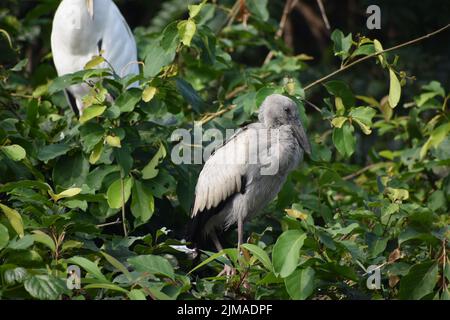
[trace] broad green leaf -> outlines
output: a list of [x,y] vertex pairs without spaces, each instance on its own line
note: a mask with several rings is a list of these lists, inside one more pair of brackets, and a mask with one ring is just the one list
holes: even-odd
[[60,157],[57,162],[53,169],[52,177],[55,186],[59,186],[65,189],[71,188],[75,186],[80,187],[86,182],[86,178],[89,172],[89,162],[84,156],[82,152],[77,152],[76,154]]
[[83,257],[79,256],[75,256],[67,260],[68,263],[72,263],[78,265],[84,269],[87,272],[93,276],[97,279],[105,282],[109,282],[105,276],[102,273],[97,265],[93,262]]
[[7,228],[2,224],[0,224],[0,250],[6,247],[9,241],[9,233]]
[[272,261],[275,275],[280,276],[283,278],[287,277],[296,269],[299,262],[300,255],[300,251],[306,238],[306,234],[299,230],[288,230],[282,233],[277,240],[274,246],[272,254]]
[[95,284],[91,284],[84,286],[84,289],[103,289],[121,292],[127,294],[129,293],[129,291],[115,284],[109,283],[93,283]]
[[126,91],[119,96],[115,101],[113,107],[118,107],[121,113],[132,112],[136,106],[140,101],[142,96],[142,93],[140,89],[136,88],[133,88]]
[[45,233],[39,230],[34,230],[32,235],[34,242],[38,242],[43,244],[49,248],[52,252],[55,252],[56,251],[56,247],[55,243],[51,237]]
[[157,91],[157,88],[152,86],[149,86],[145,88],[142,94],[142,100],[145,102],[150,102],[154,97]]
[[247,244],[242,244],[242,247],[246,249],[252,253],[264,266],[267,270],[272,271],[273,267],[272,268],[272,264],[268,255],[263,249],[256,245],[245,243]]
[[159,148],[157,152],[150,161],[142,170],[142,178],[148,180],[146,179],[151,179],[156,177],[158,174],[159,170],[155,168],[157,168],[157,167],[160,163],[166,156],[166,151],[164,145],[161,143]]
[[395,202],[407,200],[409,198],[409,194],[408,190],[404,189],[398,189],[390,187],[387,187],[385,190],[386,195],[388,196],[390,200]]
[[121,208],[123,204],[127,202],[131,194],[131,189],[133,184],[133,180],[131,177],[123,179],[123,192],[122,189],[122,179],[117,180],[110,185],[107,191],[107,201],[110,208],[115,209]]
[[54,201],[57,201],[64,198],[70,198],[75,196],[79,194],[83,190],[80,188],[70,188],[58,194],[54,194],[50,189],[48,192]]
[[103,141],[100,141],[94,148],[91,153],[89,159],[89,163],[92,164],[96,164],[100,158],[102,154],[103,150]]
[[189,20],[184,20],[179,22],[177,26],[177,27],[179,31],[179,35],[182,43],[187,46],[189,47],[197,29],[196,24],[192,19],[187,19]]
[[450,122],[447,123],[442,125],[434,129],[426,143],[423,145],[420,151],[420,160],[424,159],[427,153],[430,148],[437,148],[444,140],[447,136],[450,131]]
[[352,109],[349,114],[349,115],[352,119],[354,121],[358,124],[363,132],[367,135],[371,134],[371,132],[372,120],[376,113],[376,110],[370,107],[357,107],[359,108]]
[[439,267],[437,263],[433,261],[428,261],[430,262],[426,262],[414,265],[410,270],[408,274],[402,278],[400,282],[400,286],[399,297],[402,299],[418,300],[431,293],[433,290],[438,280],[439,276],[438,271],[439,271]]
[[34,275],[29,278],[24,282],[24,286],[27,292],[33,297],[40,300],[55,300],[59,298],[63,294],[68,293],[68,291],[65,280],[49,275]]
[[205,106],[205,103],[194,88],[193,88],[191,84],[185,80],[177,77],[176,81],[176,85],[177,89],[187,103],[192,106],[193,110],[198,113],[202,112]]
[[37,156],[39,160],[46,162],[61,156],[65,154],[70,150],[71,150],[71,146],[68,145],[64,143],[59,143],[61,144],[53,144],[45,146],[39,149]]
[[169,65],[174,59],[176,52],[176,46],[172,46],[167,48],[163,48],[160,43],[159,39],[155,39],[157,40],[150,41],[147,47],[145,58],[144,70],[144,75],[147,79],[155,76],[160,73],[163,67]]
[[352,39],[352,35],[351,33],[346,36],[345,37],[343,33],[340,29],[335,29],[331,35],[331,40],[333,41],[334,45],[334,52],[336,56],[341,56],[343,60],[344,59],[349,56],[349,51],[351,47],[353,42]]
[[337,117],[333,118],[331,122],[333,126],[337,128],[341,128],[344,123],[346,122],[348,118],[347,117],[339,116],[341,117]]
[[246,0],[246,4],[250,12],[256,16],[257,17],[266,22],[269,18],[269,12],[267,7],[268,5],[268,0]]
[[117,136],[113,136],[109,135],[105,137],[105,142],[110,146],[116,148],[121,148],[121,139]]
[[[373,42],[374,44],[375,51],[378,53],[383,51],[383,48],[381,44],[378,40],[375,39]],[[379,54],[377,57],[380,62],[383,67],[385,63],[383,54]]]
[[9,221],[9,222],[13,228],[19,236],[21,239],[24,235],[24,228],[22,218],[18,211],[15,210],[6,206],[7,205],[0,204],[0,208],[6,216]]
[[160,256],[154,255],[141,255],[136,257],[128,258],[128,261],[131,266],[133,266],[136,271],[141,272],[146,272],[157,275],[162,275],[167,277],[173,280],[175,276],[174,271],[172,266],[168,260]]
[[110,264],[120,271],[130,280],[133,278],[128,270],[122,263],[112,256],[102,251],[101,253]]
[[392,69],[389,69],[390,79],[389,99],[388,99],[390,107],[394,108],[396,107],[400,100],[401,94],[401,85],[395,73]]
[[350,157],[354,153],[355,149],[356,139],[354,135],[354,127],[347,122],[340,128],[334,128],[332,138],[334,144],[341,155],[345,157]]
[[29,274],[28,273],[26,269],[22,267],[17,267],[15,268],[6,270],[4,273],[4,278],[6,283],[10,285],[12,285],[22,283],[27,279]]
[[0,147],[0,150],[9,158],[14,161],[19,161],[23,160],[26,156],[26,152],[24,148],[19,145],[12,145],[8,146],[4,146]]
[[200,12],[205,4],[206,4],[207,0],[203,0],[200,4],[194,5],[188,5],[189,15],[191,19],[194,19]]
[[293,272],[290,276],[284,279],[285,286],[288,293],[292,299],[297,300],[304,300],[312,294],[314,290],[314,285],[315,271],[310,267],[303,269],[298,269]]
[[226,255],[226,254],[223,249],[222,251],[221,251],[210,256],[192,269],[187,273],[189,274],[199,269],[204,266],[209,264],[209,263]]
[[142,290],[137,289],[133,289],[128,292],[128,296],[130,299],[131,300],[147,300],[145,295]]
[[3,34],[6,38],[8,42],[10,48],[12,49],[13,47],[11,38],[9,34],[6,30],[2,29],[0,29],[0,33]]
[[132,190],[132,196],[131,211],[134,217],[138,219],[139,224],[145,223],[150,219],[153,214],[154,210],[154,199],[151,190],[141,183],[140,181],[136,180],[134,183]]
[[95,56],[88,62],[87,62],[84,68],[85,70],[89,69],[93,69],[95,68],[104,62],[105,62],[105,59],[101,56]]
[[355,98],[352,91],[348,85],[344,82],[342,81],[335,80],[327,82],[324,85],[328,92],[332,95],[341,98],[345,108],[350,109],[348,108],[354,107],[355,103]]
[[83,124],[92,119],[102,115],[105,111],[106,110],[106,106],[102,106],[94,105],[83,110],[83,112],[79,120],[81,124]]

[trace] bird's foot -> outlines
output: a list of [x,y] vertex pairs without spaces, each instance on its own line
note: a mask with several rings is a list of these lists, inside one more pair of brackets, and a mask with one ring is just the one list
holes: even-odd
[[230,266],[225,264],[223,269],[218,275],[218,277],[225,275],[228,278],[235,275],[236,273],[236,269]]

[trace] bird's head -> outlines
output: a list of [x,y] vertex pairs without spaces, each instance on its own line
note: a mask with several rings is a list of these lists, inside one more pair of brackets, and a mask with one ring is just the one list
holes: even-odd
[[293,100],[285,96],[278,94],[272,94],[264,100],[260,108],[258,117],[260,122],[271,128],[276,128],[285,125],[290,125],[294,132],[295,137],[302,149],[309,155],[311,154],[311,147],[305,131],[300,119],[297,105]]

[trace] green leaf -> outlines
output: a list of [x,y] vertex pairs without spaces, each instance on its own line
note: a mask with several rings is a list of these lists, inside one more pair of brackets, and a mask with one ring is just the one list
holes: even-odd
[[123,183],[124,187],[123,194],[122,191],[122,179],[117,180],[110,185],[107,191],[107,201],[110,208],[115,209],[121,208],[123,204],[127,202],[131,194],[131,190],[133,183],[133,179],[130,177],[123,179]]
[[142,94],[142,100],[145,102],[150,102],[154,97],[157,91],[157,88],[152,86],[149,86],[145,88]]
[[12,145],[8,146],[4,146],[0,147],[0,150],[9,158],[13,161],[19,161],[23,160],[26,156],[26,152],[24,148],[19,145]]
[[129,293],[129,291],[115,284],[109,283],[93,283],[95,284],[91,284],[84,286],[84,289],[103,289],[121,292],[127,294]]
[[390,187],[387,187],[384,191],[389,198],[390,200],[394,202],[407,200],[409,198],[409,194],[408,190],[404,189],[398,189]]
[[113,136],[109,135],[105,137],[105,142],[110,146],[116,148],[121,148],[121,141],[120,137],[116,136]]
[[136,180],[134,183],[132,190],[132,196],[131,211],[134,217],[138,219],[139,224],[145,223],[150,219],[153,214],[154,210],[154,199],[151,190],[141,183],[140,181]]
[[388,100],[391,107],[394,108],[396,107],[400,100],[401,94],[401,85],[395,73],[392,69],[389,69],[390,79],[390,83],[389,96]]
[[33,297],[37,299],[44,300],[55,300],[59,298],[61,294],[68,293],[68,291],[65,280],[49,275],[35,275],[24,281],[24,286],[27,292]]
[[341,155],[345,157],[350,157],[354,153],[355,149],[356,139],[354,135],[354,127],[347,122],[340,128],[334,128],[332,138],[334,144]]
[[15,210],[6,206],[7,205],[0,204],[0,208],[4,213],[9,221],[9,222],[13,228],[19,236],[21,239],[24,235],[24,228],[22,218],[20,214]]
[[372,119],[375,115],[376,114],[376,110],[372,108],[368,107],[357,107],[359,108],[352,109],[349,114],[349,115],[352,119],[354,121],[358,124],[363,132],[367,135],[371,134]]
[[154,255],[140,255],[140,256],[129,258],[127,261],[133,266],[136,271],[141,272],[146,272],[157,275],[162,275],[167,277],[173,280],[175,276],[174,271],[172,266],[168,260],[162,257]]
[[4,272],[4,278],[6,283],[10,285],[12,285],[22,283],[28,278],[28,274],[27,270],[21,267],[17,267],[13,269],[9,269]]
[[146,78],[150,78],[155,76],[160,73],[163,67],[169,65],[174,59],[176,52],[176,46],[172,46],[167,48],[163,48],[160,43],[160,39],[155,39],[149,43],[147,49],[148,47],[145,57],[145,62],[143,71]]
[[6,247],[9,241],[9,233],[7,228],[2,224],[0,224],[0,250]]
[[332,95],[341,98],[344,105],[347,109],[355,106],[355,98],[353,93],[349,86],[345,83],[341,81],[335,80],[327,82],[324,85],[328,92]]
[[264,266],[267,270],[272,271],[273,267],[269,257],[265,251],[257,245],[251,244],[245,243],[247,244],[242,244],[242,247],[246,249],[252,253]]
[[79,120],[81,124],[83,124],[92,119],[102,115],[105,111],[106,110],[106,106],[102,106],[94,105],[84,109],[82,114]]
[[[375,50],[377,53],[383,51],[383,48],[381,44],[378,40],[374,39],[376,40],[373,41]],[[381,54],[377,56],[377,57],[383,67],[385,66],[385,63],[383,54]]]
[[70,198],[75,196],[79,194],[83,190],[80,188],[70,188],[58,194],[54,194],[50,189],[48,192],[54,201],[57,201],[64,198]]
[[183,79],[177,77],[176,81],[176,85],[177,89],[183,97],[186,102],[190,105],[191,105],[194,111],[198,113],[200,113],[204,110],[205,103],[194,88],[193,89],[192,85]]
[[347,117],[339,116],[340,117],[336,117],[332,119],[331,123],[334,127],[339,128],[343,127],[342,126],[348,119]]
[[315,272],[310,266],[305,269],[298,269],[293,272],[290,276],[284,279],[286,289],[291,298],[295,300],[304,300],[312,294],[314,290],[314,284]]
[[272,256],[272,261],[275,275],[280,276],[283,278],[287,277],[296,269],[299,262],[300,255],[300,251],[306,238],[306,234],[299,230],[288,230],[282,233],[277,240],[274,246]]
[[109,263],[113,266],[118,270],[124,274],[127,278],[127,279],[131,281],[132,277],[129,271],[128,270],[122,263],[112,256],[102,251],[101,253]]
[[102,273],[97,265],[93,262],[83,257],[79,256],[76,256],[69,259],[67,259],[67,263],[72,263],[78,265],[84,269],[87,272],[93,276],[97,279],[105,282],[109,282],[105,276]]
[[447,123],[442,125],[434,129],[426,143],[423,145],[420,151],[420,158],[422,161],[425,157],[427,153],[430,148],[437,148],[444,140],[447,136],[450,131],[450,122]]
[[246,0],[246,4],[250,12],[256,16],[257,17],[266,22],[269,18],[269,12],[267,8],[268,4],[268,0]]
[[414,265],[410,270],[408,274],[402,278],[400,282],[400,286],[399,297],[402,299],[416,300],[420,299],[429,294],[432,293],[435,286],[438,280],[439,276],[438,272],[439,268],[437,263],[433,261],[428,261],[430,262],[426,262]]
[[141,89],[133,88],[126,91],[119,96],[115,101],[113,106],[118,107],[122,113],[126,112],[130,112],[134,110],[135,106],[140,102],[142,95]]
[[331,40],[333,41],[334,45],[334,52],[336,56],[341,56],[341,59],[345,59],[349,55],[349,51],[352,45],[352,35],[351,33],[346,36],[345,37],[343,33],[340,29],[335,29],[331,35]]
[[146,180],[149,179],[155,178],[158,174],[159,170],[155,168],[160,164],[160,163],[166,156],[166,151],[164,145],[161,143],[159,148],[157,152],[150,161],[142,170],[142,178]]
[[207,0],[203,0],[200,4],[194,5],[188,5],[189,15],[191,19],[194,19],[200,12],[205,4],[206,4]]
[[53,144],[45,146],[39,149],[37,156],[39,160],[46,162],[50,160],[54,159],[65,154],[70,150],[71,150],[71,146],[70,146],[66,144],[62,143],[60,144]]
[[100,158],[102,154],[103,150],[103,145],[104,147],[103,141],[101,141],[95,146],[90,155],[89,159],[89,163],[92,164],[96,164]]
[[34,230],[32,235],[34,242],[38,242],[43,244],[49,248],[52,252],[55,252],[56,251],[56,247],[55,243],[51,237],[45,233],[39,230]]
[[92,69],[96,68],[98,66],[104,62],[105,62],[105,60],[102,56],[98,55],[100,56],[93,56],[91,60],[88,62],[86,64],[84,68],[85,70]]
[[59,186],[65,189],[71,188],[75,186],[80,187],[86,182],[86,178],[89,172],[89,162],[80,151],[75,154],[70,156],[65,156],[58,159],[56,164],[53,169],[53,175],[52,173],[53,181],[55,186]]
[[146,297],[142,290],[136,289],[132,289],[128,294],[128,296],[130,299],[131,300],[146,300]]
[[189,47],[191,44],[192,39],[194,36],[197,28],[195,22],[191,19],[187,19],[189,20],[184,20],[179,22],[177,26],[177,27],[179,31],[179,35],[182,43],[187,46]]

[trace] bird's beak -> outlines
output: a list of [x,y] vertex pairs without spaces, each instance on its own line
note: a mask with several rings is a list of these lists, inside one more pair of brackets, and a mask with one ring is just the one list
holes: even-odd
[[309,155],[311,155],[311,146],[306,134],[301,124],[298,124],[293,126],[294,130],[294,134],[299,144],[305,152]]
[[94,17],[94,1],[96,0],[86,0],[87,4],[87,6],[88,12],[92,20]]

